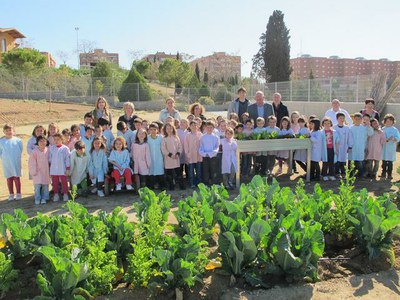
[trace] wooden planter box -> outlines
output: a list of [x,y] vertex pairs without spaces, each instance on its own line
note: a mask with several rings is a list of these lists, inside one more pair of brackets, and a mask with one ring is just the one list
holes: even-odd
[[255,152],[270,151],[289,150],[289,159],[288,163],[289,169],[289,173],[293,173],[292,172],[293,150],[299,150],[303,149],[307,150],[307,174],[306,181],[309,182],[310,178],[311,146],[312,146],[311,142],[309,138],[299,139],[301,138],[290,138],[286,139],[278,139],[256,140],[245,140],[237,141],[238,148],[236,153],[237,157],[238,170],[236,174],[236,187],[239,188],[240,186],[240,154],[244,152]]

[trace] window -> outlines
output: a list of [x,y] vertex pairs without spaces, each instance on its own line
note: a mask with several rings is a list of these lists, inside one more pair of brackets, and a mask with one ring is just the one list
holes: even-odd
[[7,48],[6,39],[2,39],[1,42],[1,52],[6,52],[7,50]]

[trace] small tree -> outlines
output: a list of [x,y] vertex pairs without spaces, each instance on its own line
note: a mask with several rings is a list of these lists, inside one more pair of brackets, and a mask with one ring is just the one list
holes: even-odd
[[100,80],[96,80],[95,83],[95,89],[97,93],[98,96],[100,96],[100,93],[101,95],[104,89],[104,85],[102,81]]
[[119,101],[144,101],[151,100],[151,90],[149,86],[146,82],[142,75],[137,71],[135,67],[132,67],[127,77],[124,81],[118,93]]
[[207,68],[206,67],[204,71],[203,82],[207,84],[208,84],[209,79],[208,76]]
[[28,98],[28,81],[29,77],[36,73],[39,73],[43,71],[46,63],[46,58],[38,50],[32,49],[23,48],[19,48],[2,54],[3,61],[2,62],[7,69],[15,76],[22,76],[22,88],[25,95],[26,92],[26,98]]

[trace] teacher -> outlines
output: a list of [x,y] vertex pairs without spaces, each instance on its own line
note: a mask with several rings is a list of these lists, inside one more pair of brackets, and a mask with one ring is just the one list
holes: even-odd
[[270,104],[264,101],[265,100],[264,93],[261,91],[257,91],[255,95],[255,103],[252,104],[248,106],[248,112],[251,119],[253,120],[254,124],[256,124],[257,117],[261,117],[265,119],[265,123],[264,127],[268,126],[268,122],[267,120],[270,115],[274,115],[273,106]]
[[123,109],[125,114],[119,117],[118,121],[122,121],[125,122],[130,130],[135,130],[134,123],[135,119],[138,117],[135,113],[134,115],[135,109],[134,104],[131,102],[125,102],[123,105]]
[[164,123],[167,118],[171,116],[172,117],[176,120],[180,120],[181,118],[179,111],[174,108],[175,101],[172,97],[168,97],[165,102],[166,104],[166,108],[162,109],[160,112],[159,120]]

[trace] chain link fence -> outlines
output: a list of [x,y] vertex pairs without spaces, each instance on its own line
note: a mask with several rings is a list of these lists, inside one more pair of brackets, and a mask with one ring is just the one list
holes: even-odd
[[[90,76],[65,76],[55,72],[45,73],[27,78],[13,76],[0,72],[0,98],[46,100],[53,100],[70,102],[93,103],[100,95],[111,99],[111,103],[131,101],[163,100],[170,96],[175,97],[178,102],[189,104],[195,102],[201,97],[210,97],[215,104],[223,104],[231,101],[237,97],[236,92],[239,86],[228,86],[221,84],[214,86],[198,88],[184,88],[176,89],[160,82],[138,83],[125,84],[113,78],[94,78]],[[327,78],[258,84],[245,84],[248,99],[253,99],[256,92],[260,90],[264,92],[267,99],[271,100],[273,93],[277,92],[281,93],[284,101],[327,102],[336,97],[344,102],[363,102],[365,98],[369,96],[376,76],[369,76],[362,76]],[[395,94],[391,102],[397,102],[400,97],[400,88]]]

